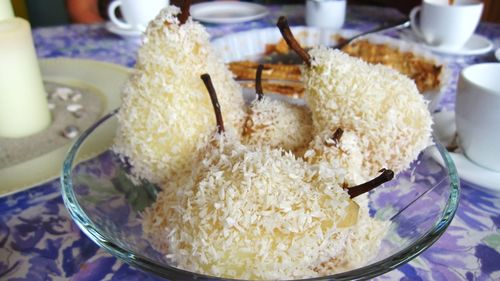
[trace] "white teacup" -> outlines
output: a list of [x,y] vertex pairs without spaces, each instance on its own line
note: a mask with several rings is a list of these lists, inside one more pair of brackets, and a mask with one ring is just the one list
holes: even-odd
[[328,29],[340,29],[343,25],[345,20],[346,8],[346,0],[306,0],[306,13],[305,17],[306,23],[309,27],[310,26]]
[[456,123],[460,146],[468,158],[479,165],[492,170],[500,172],[500,63],[484,63],[470,66],[466,68],[460,73],[456,99]]
[[462,48],[468,40],[473,34],[480,20],[483,8],[483,3],[478,0],[455,0],[453,5],[449,5],[449,0],[423,0],[422,5],[414,8],[410,14],[411,26],[415,34],[422,39],[429,45],[438,46],[444,49],[455,50]]
[[[162,9],[169,4],[169,0],[115,0],[108,6],[108,14],[111,21],[120,28],[125,29],[144,31],[149,23],[159,12]],[[123,20],[116,17],[116,8],[120,8]]]

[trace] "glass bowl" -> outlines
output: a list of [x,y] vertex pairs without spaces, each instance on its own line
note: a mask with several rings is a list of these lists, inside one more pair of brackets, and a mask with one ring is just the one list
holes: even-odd
[[[144,183],[140,186],[134,185],[127,177],[127,168],[111,150],[107,150],[87,161],[89,154],[96,142],[111,142],[117,122],[116,110],[103,118],[83,133],[76,141],[65,159],[61,178],[63,200],[74,221],[89,238],[113,255],[138,268],[164,278],[176,280],[223,280],[223,279],[178,269],[168,263],[161,253],[156,251],[142,232],[140,212],[154,201],[159,188],[152,184]],[[371,215],[391,222],[390,229],[384,238],[376,258],[363,267],[329,276],[321,277],[307,280],[346,280],[370,278],[387,272],[416,257],[435,242],[444,232],[455,214],[459,199],[459,182],[454,164],[445,149],[437,143],[423,151],[410,169],[400,174],[393,180],[375,189],[369,194]]]

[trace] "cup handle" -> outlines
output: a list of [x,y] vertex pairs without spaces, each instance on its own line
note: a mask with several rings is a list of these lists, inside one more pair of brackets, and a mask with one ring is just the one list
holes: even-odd
[[421,10],[421,6],[417,6],[412,9],[410,13],[410,17],[411,27],[413,31],[418,37],[423,38],[424,38],[420,28],[418,24],[417,18],[417,14],[419,14]]
[[114,24],[123,29],[131,29],[132,27],[133,26],[116,17],[116,9],[122,4],[120,0],[118,0],[111,2],[111,3],[108,7],[108,15],[110,19]]

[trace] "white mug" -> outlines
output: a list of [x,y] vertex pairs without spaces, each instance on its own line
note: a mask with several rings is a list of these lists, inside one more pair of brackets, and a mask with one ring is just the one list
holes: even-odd
[[310,26],[328,29],[340,29],[343,25],[345,20],[346,10],[346,0],[306,0],[306,13],[305,18],[307,26]]
[[463,47],[473,34],[480,20],[483,8],[483,3],[478,0],[455,0],[453,5],[449,5],[449,0],[423,0],[422,5],[414,8],[410,14],[411,25],[412,29],[417,36],[424,40],[427,44],[451,50],[456,50]]
[[456,100],[456,121],[459,144],[467,158],[479,165],[494,171],[500,172],[500,63],[484,63],[470,66],[462,70],[459,77]]
[[[150,21],[156,17],[160,10],[164,8],[169,4],[169,0],[115,0],[108,6],[108,14],[111,21],[120,28],[125,29],[144,31]],[[119,7],[123,16],[124,20],[120,19],[116,17],[116,9]]]

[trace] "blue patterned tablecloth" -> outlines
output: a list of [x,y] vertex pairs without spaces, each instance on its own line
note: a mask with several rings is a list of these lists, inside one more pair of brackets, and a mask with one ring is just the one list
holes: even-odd
[[[60,193],[60,182],[55,180],[0,199],[0,280],[107,280],[159,280],[133,268],[115,258],[89,240],[72,221],[64,206]],[[376,278],[376,280],[500,280],[500,194],[490,193],[463,181],[460,206],[452,223],[444,235],[431,247],[417,258],[393,271]],[[135,56],[141,40],[122,38],[107,31],[104,25],[70,25],[66,26],[34,29],[33,33],[39,57],[47,58],[62,57],[85,58],[115,63],[131,67],[135,62]],[[292,26],[304,23],[302,6],[272,6],[270,15],[264,19],[247,23],[222,25],[207,25],[209,32],[215,37],[238,31],[273,26],[278,16],[283,14],[287,15]],[[403,16],[394,10],[368,7],[349,7],[346,28],[368,30],[388,20],[396,20]],[[449,64],[453,72],[452,82],[440,104],[440,109],[453,110],[455,87],[459,71],[465,66],[479,62],[495,60],[491,51],[487,55],[466,57],[443,57]],[[496,48],[500,47],[500,25],[482,23],[477,32],[493,40]]]

